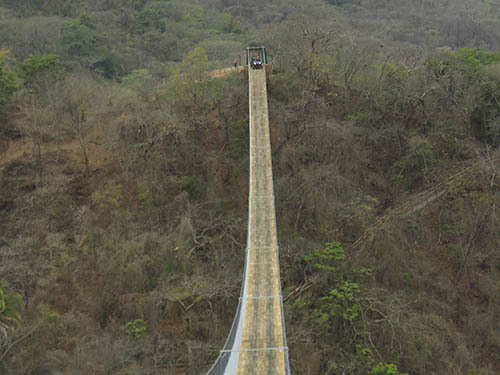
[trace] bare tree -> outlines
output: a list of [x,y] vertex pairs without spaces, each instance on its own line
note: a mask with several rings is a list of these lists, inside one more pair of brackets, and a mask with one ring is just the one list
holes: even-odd
[[72,77],[67,79],[62,92],[64,93],[62,107],[67,118],[67,123],[80,144],[85,164],[85,176],[88,177],[89,173],[89,162],[88,149],[86,141],[86,137],[91,129],[92,123],[88,118],[88,113],[90,109],[93,96],[96,92],[96,90],[92,80],[84,77]]
[[273,61],[279,69],[289,66],[294,67],[299,74],[305,78],[310,86],[314,87],[319,80],[326,63],[326,53],[332,45],[332,41],[337,34],[337,25],[332,22],[318,22],[311,17],[299,16],[274,28],[268,35],[266,43],[274,53]]
[[22,100],[20,107],[25,116],[18,124],[18,126],[23,134],[27,136],[33,142],[33,156],[36,160],[38,177],[40,186],[44,186],[44,172],[41,148],[42,143],[48,132],[48,122],[49,114],[47,110],[41,106],[35,97],[30,97],[23,101]]

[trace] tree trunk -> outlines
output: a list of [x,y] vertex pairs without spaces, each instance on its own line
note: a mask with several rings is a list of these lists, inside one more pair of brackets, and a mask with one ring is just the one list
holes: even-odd
[[87,149],[83,138],[80,133],[78,136],[78,139],[81,147],[84,159],[85,165],[85,177],[88,177],[89,175],[89,161]]
[[38,174],[40,187],[44,186],[43,173],[43,165],[41,153],[41,146],[40,141],[36,141],[35,144],[35,148],[37,163]]

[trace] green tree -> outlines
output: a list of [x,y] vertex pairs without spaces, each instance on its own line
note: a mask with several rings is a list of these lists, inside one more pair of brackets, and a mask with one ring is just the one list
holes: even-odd
[[344,260],[345,256],[344,250],[339,242],[329,242],[324,249],[320,250],[316,250],[311,254],[304,257],[305,260],[309,262],[315,262],[314,265],[316,268],[325,270],[330,271],[334,271],[336,262],[334,261]]
[[158,11],[152,8],[145,8],[139,12],[136,22],[137,25],[136,28],[139,33],[144,33],[149,27],[153,27],[162,32],[165,32],[166,28],[165,22],[162,20]]
[[92,53],[99,34],[95,30],[95,26],[92,22],[88,14],[83,14],[76,18],[65,22],[63,26],[62,45],[63,50],[67,52],[70,55],[75,56],[88,55]]
[[100,50],[98,55],[95,58],[91,65],[92,70],[103,75],[106,79],[112,79],[118,72],[117,56],[114,51]]
[[[321,304],[314,312],[314,317],[317,323],[321,325],[326,324],[331,320],[338,320],[353,321],[358,317],[361,308],[357,296],[360,291],[358,283],[345,280],[349,276],[346,271],[341,268],[340,261],[344,260],[345,256],[344,250],[339,242],[332,242],[326,243],[326,247],[322,250],[317,250],[312,254],[305,256],[304,259],[309,262],[314,262],[314,267],[325,272],[329,279],[328,285],[333,284],[334,288],[329,291],[328,294],[320,298]],[[365,270],[359,270],[359,274],[365,273]]]
[[500,61],[500,52],[494,51],[488,51],[483,49],[471,48],[461,48],[448,54],[453,57],[462,62],[470,66],[476,67],[483,66],[498,64]]
[[205,74],[203,73],[207,71],[209,60],[205,50],[201,48],[197,47],[188,52],[181,63],[177,66],[177,73],[183,75],[188,76],[193,79],[199,79]]
[[340,317],[347,321],[351,321],[355,319],[359,316],[360,306],[357,300],[357,295],[360,291],[359,284],[347,281],[340,281],[335,289],[330,290],[329,295],[325,296],[321,298],[322,305],[318,312],[317,317],[320,322],[326,321],[334,317]]
[[16,77],[14,73],[10,71],[3,60],[0,60],[0,107],[9,101],[13,93],[17,90]]
[[44,54],[40,55],[31,55],[17,66],[20,70],[20,75],[24,80],[27,85],[39,90],[46,85],[51,85],[64,74],[64,69],[60,63],[60,59],[58,55],[54,54]]

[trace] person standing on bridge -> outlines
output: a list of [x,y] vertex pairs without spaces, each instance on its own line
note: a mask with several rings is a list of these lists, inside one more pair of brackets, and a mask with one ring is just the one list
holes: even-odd
[[235,69],[237,67],[238,63],[238,58],[235,58],[233,62]]

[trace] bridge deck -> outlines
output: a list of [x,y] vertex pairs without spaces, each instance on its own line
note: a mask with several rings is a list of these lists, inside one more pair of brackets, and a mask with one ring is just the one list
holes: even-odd
[[281,304],[281,293],[273,182],[265,69],[249,71],[250,139],[250,159],[249,224],[249,255],[247,259],[247,271],[244,325],[237,374],[286,374],[285,357],[285,345]]
[[279,263],[271,153],[266,80],[266,68],[257,70],[249,69],[250,152],[249,219],[245,273],[238,311],[226,344],[215,364],[209,371],[208,375],[289,375],[289,370],[282,304]]

